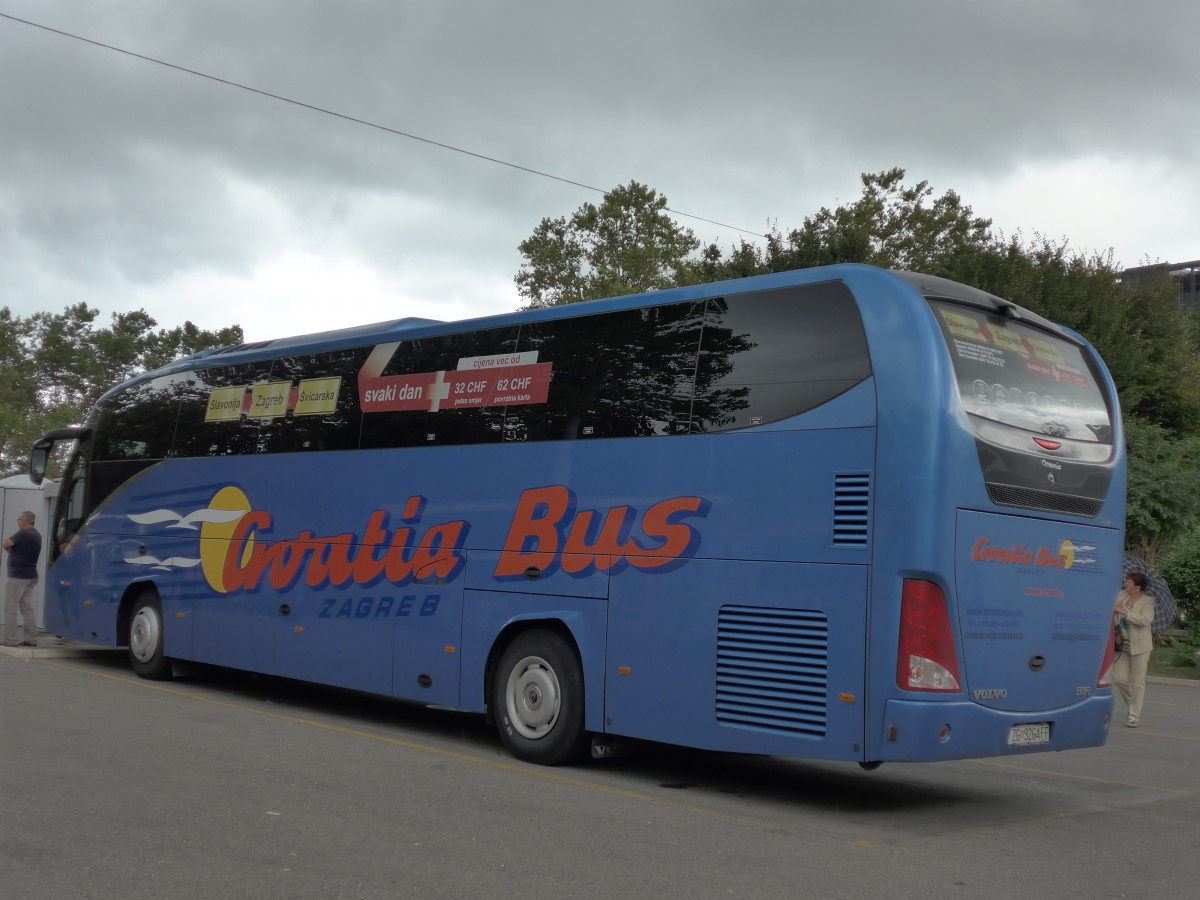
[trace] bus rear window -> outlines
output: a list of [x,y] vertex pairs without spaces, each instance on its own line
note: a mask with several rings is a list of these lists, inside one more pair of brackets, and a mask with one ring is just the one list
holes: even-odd
[[1107,406],[1092,369],[1079,347],[1050,333],[985,311],[942,301],[930,301],[948,346],[962,403],[968,414],[1054,438],[1105,444],[1112,444],[1112,425]]

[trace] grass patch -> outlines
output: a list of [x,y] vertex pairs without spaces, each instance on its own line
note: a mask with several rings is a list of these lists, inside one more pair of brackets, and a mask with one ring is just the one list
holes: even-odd
[[1200,681],[1200,668],[1193,664],[1193,655],[1198,648],[1184,643],[1178,643],[1172,646],[1154,646],[1148,668],[1148,675],[1195,680]]

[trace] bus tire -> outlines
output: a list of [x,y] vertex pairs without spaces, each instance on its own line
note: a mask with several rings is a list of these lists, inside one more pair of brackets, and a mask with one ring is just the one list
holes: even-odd
[[492,701],[497,727],[502,741],[514,757],[523,761],[547,765],[558,765],[578,759],[585,749],[587,736],[584,730],[584,684],[581,666],[572,646],[558,632],[541,629],[519,634],[502,653],[492,683]]
[[170,660],[164,655],[164,638],[162,609],[160,600],[155,591],[143,591],[134,601],[129,620],[128,639],[130,664],[135,673],[144,679],[161,680],[170,674]]

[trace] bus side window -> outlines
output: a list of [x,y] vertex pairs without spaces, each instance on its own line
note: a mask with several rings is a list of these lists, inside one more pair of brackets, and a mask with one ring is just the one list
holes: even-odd
[[870,359],[862,321],[852,294],[840,281],[739,295],[709,301],[697,374],[696,402],[693,407],[694,430],[712,432],[763,424],[799,414],[827,402],[871,375]]
[[[363,412],[360,447],[364,449],[494,443],[504,439],[505,406],[481,406],[474,408],[453,408],[453,397],[448,395],[430,398],[420,409],[383,412]],[[442,372],[446,380],[469,360],[513,353],[518,331],[516,325],[499,328],[401,341],[380,374],[384,377]],[[372,348],[359,350],[361,363],[365,361]]]

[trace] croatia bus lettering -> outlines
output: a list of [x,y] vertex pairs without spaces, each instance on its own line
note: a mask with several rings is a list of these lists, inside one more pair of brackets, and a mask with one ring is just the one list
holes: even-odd
[[[353,585],[367,589],[383,581],[400,588],[413,582],[446,583],[456,578],[465,563],[464,546],[471,524],[460,519],[420,526],[428,500],[419,494],[408,498],[395,528],[388,510],[373,510],[363,531],[324,536],[305,529],[294,538],[274,536],[275,518],[270,511],[252,508],[246,493],[232,485],[215,494],[208,508],[192,516],[201,522],[201,568],[209,585],[219,594],[256,591],[265,586],[282,593],[302,584],[315,589]],[[700,530],[680,519],[707,516],[710,504],[701,497],[676,497],[654,503],[641,515],[629,505],[602,510],[579,509],[575,493],[561,484],[522,491],[493,574],[497,579],[521,578],[531,565],[547,574],[559,566],[568,575],[580,577],[595,571],[616,572],[627,564],[646,571],[666,572],[686,561],[700,545]],[[155,512],[128,516],[136,523],[165,521]],[[640,542],[633,534],[636,528],[645,536]]]
[[[596,571],[617,572],[627,564],[646,571],[669,571],[693,555],[700,541],[700,531],[679,519],[690,516],[705,517],[711,505],[701,497],[679,497],[661,501],[651,506],[640,519],[636,510],[628,506],[614,506],[605,511],[578,509],[576,494],[562,484],[523,491],[494,574],[499,579],[520,578],[532,566],[546,573],[558,566],[567,574],[579,576]],[[638,525],[651,543],[644,547],[632,537],[633,528]]]

